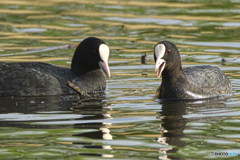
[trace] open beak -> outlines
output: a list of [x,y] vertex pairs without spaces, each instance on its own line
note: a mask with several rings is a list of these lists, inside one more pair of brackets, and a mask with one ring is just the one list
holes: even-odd
[[154,54],[156,58],[155,69],[156,72],[157,70],[157,78],[160,78],[160,76],[162,72],[164,69],[166,62],[164,59],[162,59],[165,53],[166,48],[165,45],[160,43],[161,44],[157,44],[154,49]]
[[98,61],[100,62],[98,63],[100,67],[104,72],[109,79],[110,77],[110,70],[107,62],[102,61]]
[[157,58],[155,65],[155,71],[157,71],[157,78],[160,78],[160,76],[165,66],[166,62],[165,60],[161,59],[159,58],[161,57]]

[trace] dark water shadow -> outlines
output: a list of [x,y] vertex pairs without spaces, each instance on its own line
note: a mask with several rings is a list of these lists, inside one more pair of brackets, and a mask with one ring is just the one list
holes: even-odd
[[[97,95],[80,102],[78,96],[63,96],[65,97],[60,96],[38,97],[0,97],[0,127],[6,126],[10,127],[17,127],[32,128],[33,126],[39,128],[51,128],[51,125],[35,125],[37,126],[27,124],[22,122],[33,122],[44,121],[65,120],[88,120],[101,119],[109,116],[106,113],[109,108],[105,104],[107,103],[105,95]],[[41,114],[47,114],[50,118],[46,117],[46,119],[38,119],[38,116],[41,116]],[[51,115],[55,116],[58,114],[60,118],[51,119]],[[61,119],[61,115],[69,115],[69,119],[68,117]],[[30,116],[34,116],[37,118],[27,119],[28,114]],[[13,115],[13,120],[12,120],[7,115]],[[74,118],[70,115],[75,115],[75,118]],[[24,119],[24,114],[27,117]],[[54,126],[55,129],[58,126]],[[22,116],[23,118],[19,118]]]
[[162,120],[162,123],[160,127],[161,127],[165,128],[160,131],[164,134],[163,135],[162,137],[157,138],[157,142],[159,143],[171,145],[173,146],[173,148],[169,150],[161,150],[160,148],[159,152],[163,152],[167,153],[167,158],[174,159],[181,159],[181,157],[178,157],[170,154],[177,152],[179,147],[185,147],[186,145],[184,141],[180,139],[184,137],[187,137],[192,136],[184,133],[184,130],[188,128],[186,124],[193,121],[202,122],[206,119],[212,119],[209,117],[201,117],[189,118],[185,118],[184,115],[190,115],[196,113],[201,110],[216,109],[221,109],[226,107],[225,101],[217,100],[203,100],[201,101],[168,101],[160,102],[161,105],[162,103],[162,111],[159,112],[159,116],[157,118]]
[[[79,113],[83,115],[93,115],[93,117],[85,117],[80,120],[87,120],[86,121],[95,119],[96,120],[103,119],[107,119],[111,118],[111,115],[107,112],[111,110],[111,105],[106,105],[106,101],[100,101],[94,100],[96,101],[87,101],[80,104],[74,106],[72,109],[75,113]],[[84,138],[82,137],[92,140],[112,140],[112,134],[111,136],[109,127],[112,125],[110,123],[92,122],[88,122],[84,123],[85,122],[83,121],[83,123],[78,123],[74,124],[72,128],[79,129],[94,129],[93,131],[76,134],[71,135],[74,137]],[[72,142],[73,145],[76,145],[81,146],[82,149],[106,149],[111,149],[111,146],[101,145],[97,145],[94,143],[89,143],[78,141],[80,142]],[[86,152],[82,151],[78,154],[82,156],[99,157],[104,157],[109,155],[104,154],[88,153],[88,150],[86,150]]]
[[[78,96],[66,96],[62,97],[58,96],[42,97],[4,97],[0,98],[0,104],[2,104],[0,108],[0,127],[8,127],[28,129],[34,130],[35,129],[42,129],[46,130],[51,129],[80,129],[82,132],[70,135],[67,136],[72,137],[77,137],[81,139],[89,139],[89,141],[75,141],[71,142],[72,145],[77,146],[82,149],[80,155],[85,156],[98,156],[103,157],[107,155],[101,154],[88,153],[89,149],[108,149],[108,146],[96,145],[91,141],[98,140],[111,140],[112,136],[109,129],[108,129],[111,124],[108,123],[94,122],[94,120],[101,120],[111,118],[111,114],[106,113],[111,110],[111,105],[108,105],[106,99],[105,95],[91,95],[92,97],[80,102]],[[60,125],[51,125],[39,124],[37,125],[30,122],[46,122],[57,121],[55,120],[64,122]],[[15,114],[15,119],[11,120],[10,118],[3,119],[4,115]],[[49,115],[50,117],[46,117],[46,119],[38,119],[38,115],[42,114]],[[20,117],[25,115],[30,116],[34,115],[37,118],[26,119]],[[67,121],[75,120],[81,123],[72,124],[68,125]],[[51,119],[51,116],[56,116],[57,114],[60,118],[56,119]],[[65,116],[65,118],[61,118],[61,116]],[[66,119],[66,114],[68,116]]]

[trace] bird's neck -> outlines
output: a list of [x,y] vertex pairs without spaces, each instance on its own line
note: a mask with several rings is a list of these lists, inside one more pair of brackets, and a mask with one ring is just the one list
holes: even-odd
[[78,75],[82,75],[88,73],[86,72],[90,72],[88,70],[84,70],[80,68],[75,67],[71,67],[71,71],[75,74]]
[[187,80],[187,78],[183,72],[181,65],[182,64],[176,66],[172,66],[171,68],[165,68],[162,73],[162,81],[163,83],[174,84],[181,83],[182,80],[183,82]]
[[97,68],[95,66],[95,68],[91,66],[83,60],[85,59],[79,56],[81,55],[74,54],[71,65],[71,71],[75,73],[77,75],[81,75],[94,70]]

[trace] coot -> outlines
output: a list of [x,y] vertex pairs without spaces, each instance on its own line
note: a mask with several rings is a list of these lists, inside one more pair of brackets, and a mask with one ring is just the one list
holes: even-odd
[[79,87],[83,91],[87,92],[87,93],[99,91],[104,91],[106,86],[106,81],[104,76],[100,69],[102,69],[107,76],[110,77],[110,72],[108,64],[109,48],[103,40],[94,37],[90,37],[85,39],[80,43],[76,49],[72,59],[71,69],[67,68],[64,68],[45,63],[37,62],[30,62],[10,63],[0,62],[0,96],[36,96],[55,95],[70,94],[75,92],[67,86],[66,87],[66,82],[69,81],[73,83]]
[[181,62],[181,58],[179,52],[177,48],[173,43],[167,41],[164,41],[157,43],[154,49],[155,69],[158,79],[162,73],[162,82],[160,86],[157,91],[156,96],[161,99],[204,99],[218,97],[230,97],[232,94],[232,87],[231,83],[227,77],[219,68],[207,65],[190,67],[188,68],[182,69]]

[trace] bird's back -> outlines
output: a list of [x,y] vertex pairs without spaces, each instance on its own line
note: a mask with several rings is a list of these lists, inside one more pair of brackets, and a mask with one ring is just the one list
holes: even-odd
[[77,76],[69,69],[60,67],[45,63],[37,62],[8,63],[0,62],[0,96],[28,96],[51,95],[68,94],[75,93],[70,88],[66,86],[66,81],[70,81],[74,83],[85,91],[90,92],[95,89],[94,87],[88,88],[85,87],[87,83],[84,79],[84,75]]
[[207,65],[203,65],[205,66],[198,66],[190,67],[183,69],[183,73],[184,73],[188,80],[190,85],[188,89],[187,88],[188,94],[203,96],[201,97],[205,98],[212,97],[220,95],[231,95],[232,93],[232,88],[231,83],[227,77],[219,68]]

